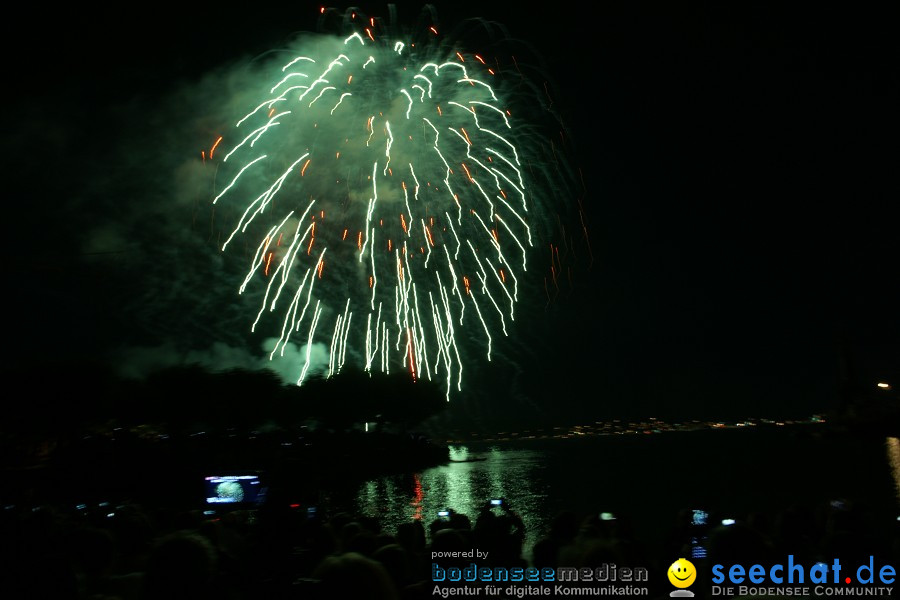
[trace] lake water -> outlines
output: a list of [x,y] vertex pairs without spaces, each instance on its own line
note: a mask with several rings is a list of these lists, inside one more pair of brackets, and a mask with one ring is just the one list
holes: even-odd
[[422,519],[427,526],[441,509],[450,508],[474,518],[490,498],[505,497],[527,527],[526,555],[529,559],[532,545],[546,533],[552,517],[565,508],[583,516],[604,512],[631,518],[636,535],[648,545],[661,541],[682,509],[701,508],[715,514],[740,519],[755,511],[775,516],[779,510],[795,505],[821,507],[832,501],[849,501],[864,507],[874,526],[894,520],[898,514],[897,483],[900,479],[900,440],[823,434],[815,424],[796,428],[711,430],[643,435],[625,435],[450,446],[452,460],[486,458],[478,462],[455,462],[411,474],[381,477],[332,495],[332,506],[380,518],[388,532],[409,519]]

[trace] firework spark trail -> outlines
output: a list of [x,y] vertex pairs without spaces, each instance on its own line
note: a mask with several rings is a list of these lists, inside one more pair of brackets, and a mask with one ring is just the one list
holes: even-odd
[[[474,343],[490,361],[494,335],[507,332],[518,297],[519,276],[526,270],[533,235],[527,216],[533,201],[517,145],[516,124],[490,80],[494,72],[456,52],[452,60],[418,63],[406,45],[381,43],[369,32],[327,42],[331,49],[308,52],[276,67],[263,94],[216,145],[228,149],[220,164],[232,177],[212,202],[247,203],[221,250],[251,227],[264,230],[239,291],[243,293],[253,279],[268,278],[253,330],[265,312],[283,311],[280,337],[269,357],[286,346],[292,334],[306,328],[307,353],[298,384],[308,375],[312,343],[327,340],[329,334],[317,326],[323,317],[331,322],[327,375],[338,373],[349,358],[367,371],[399,364],[415,378],[444,380],[448,401],[452,388],[461,389],[463,366],[459,344]],[[367,315],[353,320],[354,312]]]

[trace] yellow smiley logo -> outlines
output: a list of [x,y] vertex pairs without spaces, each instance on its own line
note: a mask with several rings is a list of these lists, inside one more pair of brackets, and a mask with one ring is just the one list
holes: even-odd
[[668,577],[671,584],[677,588],[687,588],[696,580],[696,570],[693,564],[689,561],[683,558],[679,558],[668,568]]

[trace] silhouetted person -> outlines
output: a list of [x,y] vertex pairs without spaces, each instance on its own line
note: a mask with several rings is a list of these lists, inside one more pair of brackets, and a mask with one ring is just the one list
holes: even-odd
[[573,511],[565,510],[556,515],[551,523],[550,530],[547,535],[535,543],[533,550],[533,566],[540,568],[556,568],[560,566],[559,556],[562,548],[573,543],[579,529],[578,517]]
[[[498,507],[489,504],[484,507],[477,518],[474,530],[474,541],[477,547],[488,551],[488,562],[494,565],[507,566],[527,566],[521,555],[525,529],[524,524],[519,516],[504,501]],[[496,513],[497,508],[502,512]]]
[[400,590],[412,583],[412,571],[410,558],[406,550],[400,544],[389,544],[381,547],[375,551],[373,558],[382,564],[389,575],[397,590]]
[[217,566],[215,549],[208,539],[198,534],[190,532],[179,532],[164,537],[153,548],[148,559],[144,583],[144,599],[149,600],[188,600],[220,598],[219,591],[216,587],[215,575]]
[[[471,549],[471,544],[462,531],[449,528],[442,528],[433,533],[430,548],[430,553],[441,553],[442,556],[452,556],[452,553],[458,553],[467,551]],[[460,557],[443,558],[440,566],[453,566],[461,568],[467,566],[469,559]]]
[[381,564],[358,553],[349,553],[338,556],[327,557],[314,571],[313,576],[321,581],[321,598],[351,599],[362,598],[370,600],[398,600],[398,594],[387,571]]
[[417,554],[423,552],[426,543],[424,527],[419,519],[414,521],[400,524],[397,529],[397,539],[400,544],[410,552]]
[[424,526],[420,520],[415,520],[411,522],[400,524],[397,529],[397,541],[406,551],[410,559],[413,576],[414,580],[427,577],[429,572],[429,563],[425,555],[426,539]]

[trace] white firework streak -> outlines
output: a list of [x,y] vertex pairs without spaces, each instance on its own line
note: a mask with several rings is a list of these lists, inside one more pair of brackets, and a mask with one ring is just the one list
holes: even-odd
[[[349,362],[369,372],[401,366],[414,377],[444,382],[448,401],[453,389],[462,390],[463,356],[491,358],[495,333],[506,335],[518,298],[519,277],[526,270],[533,234],[526,215],[532,200],[516,140],[516,125],[493,86],[488,68],[455,60],[416,64],[408,45],[376,43],[357,34],[332,42],[332,52],[305,53],[274,69],[269,84],[262,89],[262,101],[253,102],[226,140],[230,182],[212,201],[228,200],[240,214],[222,250],[237,236],[252,235],[251,226],[262,233],[239,291],[262,278],[261,305],[250,328],[255,331],[266,312],[283,311],[280,335],[269,357],[282,356],[292,334],[306,326],[306,355],[297,383],[302,384],[312,367],[311,347],[319,341],[330,349],[325,376],[335,375]],[[329,334],[318,327],[322,316],[334,324]],[[467,304],[474,308],[475,319],[464,319]],[[393,301],[393,316],[387,316],[386,302]],[[353,320],[354,312],[367,315]]]

